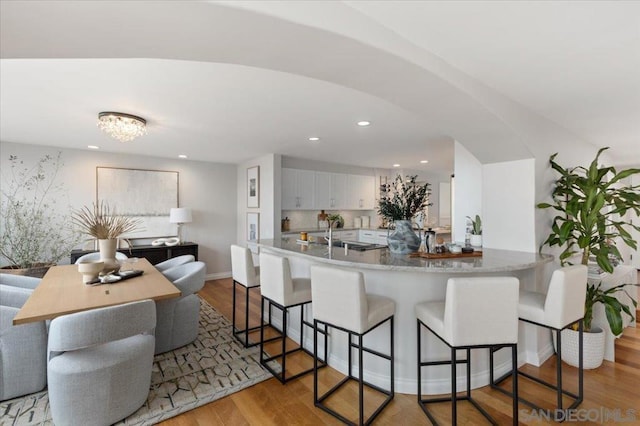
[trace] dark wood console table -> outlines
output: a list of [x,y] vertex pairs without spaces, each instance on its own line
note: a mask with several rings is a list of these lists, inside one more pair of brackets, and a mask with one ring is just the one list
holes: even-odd
[[[194,243],[186,243],[174,246],[158,246],[146,245],[134,246],[130,248],[123,248],[116,250],[130,257],[136,257],[145,258],[152,264],[156,264],[174,257],[189,254],[193,255],[197,261],[198,259],[198,245]],[[70,263],[74,264],[79,257],[85,254],[94,252],[96,250],[72,250],[70,256]]]

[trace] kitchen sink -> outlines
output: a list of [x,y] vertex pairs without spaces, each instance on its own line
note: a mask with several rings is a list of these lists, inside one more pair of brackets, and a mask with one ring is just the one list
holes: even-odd
[[[343,247],[347,245],[349,250],[362,251],[372,250],[379,249],[387,248],[387,246],[378,244],[352,241],[333,240],[333,247]],[[323,245],[328,245],[327,241],[319,238],[316,243]]]

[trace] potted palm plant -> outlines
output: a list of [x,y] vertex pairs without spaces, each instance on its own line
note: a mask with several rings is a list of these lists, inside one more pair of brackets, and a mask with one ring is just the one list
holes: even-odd
[[[624,180],[632,175],[640,173],[640,169],[634,168],[618,171],[613,167],[598,166],[598,161],[602,152],[609,148],[601,148],[588,168],[580,167],[565,168],[555,161],[556,153],[550,157],[550,166],[561,175],[556,181],[551,195],[553,201],[540,203],[536,206],[543,209],[552,209],[556,211],[549,235],[542,245],[555,246],[563,248],[559,258],[562,265],[570,264],[579,258],[579,262],[593,268],[599,268],[608,273],[612,273],[616,264],[623,259],[615,243],[620,241],[635,250],[638,245],[627,229],[632,228],[640,231],[640,227],[634,225],[625,219],[626,212],[631,211],[640,216],[640,200],[639,185],[624,184]],[[629,284],[624,283],[604,290],[600,282],[590,282],[587,286],[587,293],[585,305],[584,330],[588,333],[601,333],[598,337],[591,336],[585,337],[585,353],[593,352],[598,354],[593,361],[585,359],[585,368],[595,368],[601,364],[604,351],[604,335],[601,330],[592,327],[593,308],[599,304],[603,306],[610,330],[616,336],[622,334],[623,324],[623,312],[633,320],[632,308],[616,299],[616,294],[626,293],[626,288]],[[574,355],[563,350],[563,360],[572,365],[577,365],[577,351]],[[567,329],[561,338],[577,341],[577,334]],[[602,346],[596,351],[587,349],[588,342],[593,340]],[[629,296],[633,307],[637,306],[636,301]]]
[[381,197],[378,204],[378,214],[395,224],[395,231],[388,236],[388,245],[391,253],[400,254],[407,254],[417,251],[420,246],[420,239],[413,230],[412,219],[429,205],[429,183],[421,184],[416,183],[417,175],[407,176],[405,180],[401,175],[397,175],[393,183],[381,185]]
[[7,174],[3,176],[2,182],[0,218],[0,254],[7,265],[2,268],[2,272],[39,277],[43,277],[47,270],[69,254],[80,241],[79,236],[73,229],[69,215],[65,214],[66,207],[58,208],[66,196],[63,184],[59,180],[58,176],[63,164],[60,151],[57,156],[45,155],[32,164],[28,163],[14,155],[9,156],[10,167],[5,170]]

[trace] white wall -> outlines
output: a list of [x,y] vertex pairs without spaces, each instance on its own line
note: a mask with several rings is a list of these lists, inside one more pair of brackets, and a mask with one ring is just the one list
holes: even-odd
[[[238,244],[242,245],[246,244],[246,224],[248,212],[256,212],[260,214],[259,221],[259,229],[260,239],[280,238],[281,179],[280,175],[281,165],[281,156],[277,154],[269,154],[264,156],[247,161],[236,166],[237,186],[236,220],[237,224],[235,239]],[[247,208],[247,168],[259,165],[259,208]]]
[[483,191],[482,182],[482,165],[463,145],[456,141],[454,149],[455,154],[454,167],[455,182],[453,186],[453,192],[452,196],[454,201],[453,205],[452,220],[452,241],[460,242],[464,242],[465,236],[467,215],[473,217],[478,213],[484,221],[485,217],[482,208],[482,195]]
[[483,241],[483,247],[530,252],[537,252],[537,247],[533,230],[535,226],[535,159],[523,160],[490,164],[484,165],[482,171]]
[[[56,155],[58,151],[62,152],[62,160],[64,164],[60,179],[69,195],[69,203],[74,209],[78,209],[95,201],[96,191],[96,166],[179,171],[179,205],[185,207],[190,207],[193,212],[193,222],[183,226],[184,238],[199,244],[199,260],[206,262],[208,278],[230,276],[231,266],[228,246],[236,240],[236,166],[232,165],[134,155],[123,155],[98,151],[89,151],[0,142],[0,162],[2,170],[2,187],[9,167],[8,157],[14,155],[27,162],[35,162],[45,154]],[[62,203],[59,208],[65,208],[66,203]]]

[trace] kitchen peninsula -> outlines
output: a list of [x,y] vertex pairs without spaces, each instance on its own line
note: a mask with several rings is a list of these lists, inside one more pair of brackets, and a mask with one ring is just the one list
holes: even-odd
[[[295,237],[285,237],[279,240],[264,240],[259,243],[260,250],[289,258],[293,277],[309,277],[311,264],[328,264],[337,268],[356,269],[363,272],[367,292],[392,298],[396,303],[395,330],[396,342],[395,385],[398,392],[415,394],[417,390],[416,375],[416,322],[413,306],[418,302],[444,300],[447,279],[454,276],[514,276],[520,279],[521,288],[533,289],[544,265],[552,261],[552,256],[543,254],[489,249],[484,249],[482,257],[467,257],[431,260],[391,254],[387,248],[360,251],[317,244],[298,244]],[[448,392],[449,368],[434,368],[428,379],[423,379],[423,391],[431,395]],[[472,386],[476,388],[488,384],[488,356],[481,350],[473,358],[472,373]],[[332,339],[329,355],[329,365],[344,373],[347,369],[346,353],[346,338]],[[449,355],[448,348],[432,335],[425,335],[423,341],[423,353],[430,359],[446,359]],[[385,363],[377,364],[375,359],[365,357],[365,378],[375,384],[382,385],[385,380]],[[388,347],[387,329],[373,330],[365,341],[367,346],[384,352]],[[504,357],[496,356],[496,371],[501,374],[511,368],[505,352]],[[524,331],[521,335],[519,350],[520,355],[530,349],[525,346],[531,342]],[[311,351],[313,347],[312,332],[304,342]],[[294,312],[290,324],[299,324]],[[462,373],[459,378],[461,386],[466,377]],[[311,319],[311,309],[304,314]],[[524,362],[525,356],[519,356],[520,364]]]

